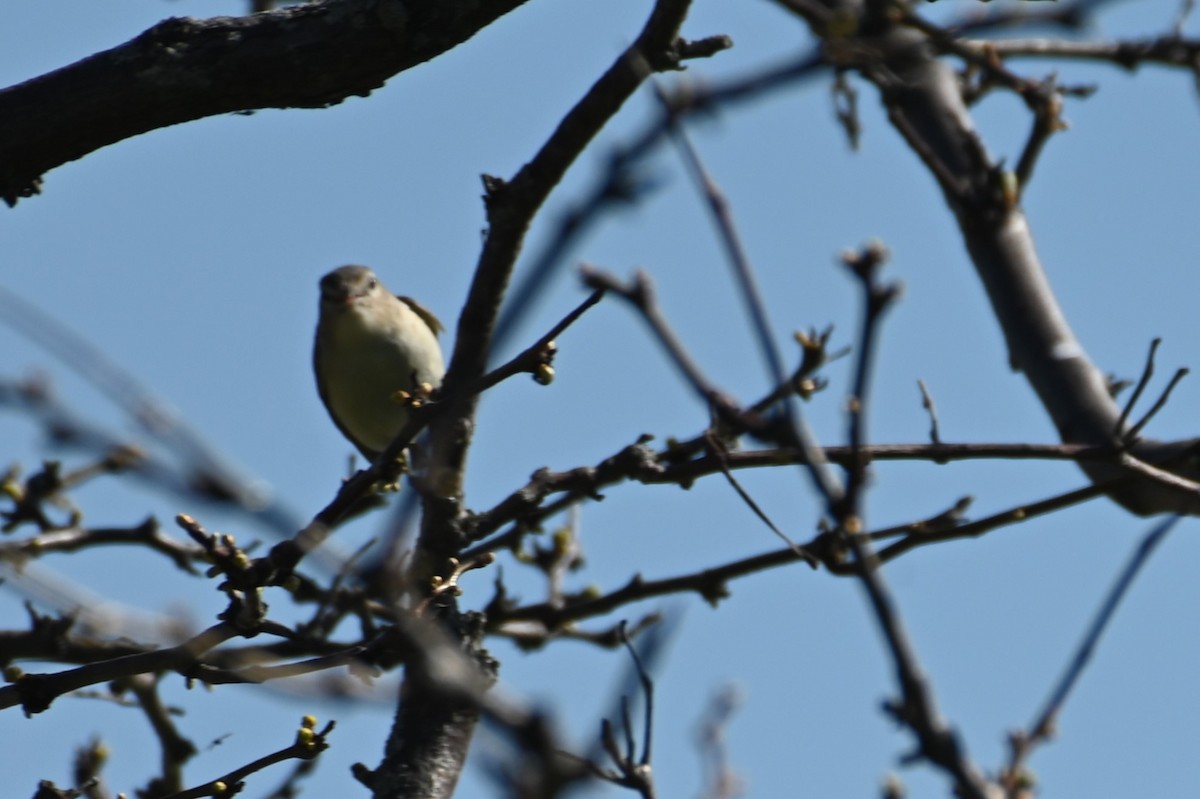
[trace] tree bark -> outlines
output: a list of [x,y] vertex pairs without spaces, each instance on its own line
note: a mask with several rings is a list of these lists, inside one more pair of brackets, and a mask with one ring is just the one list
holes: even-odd
[[[1082,461],[1080,466],[1095,483],[1112,483],[1106,494],[1127,509],[1142,515],[1170,512],[1200,515],[1200,492],[1185,483],[1200,476],[1191,454],[1198,441],[1162,442],[1144,438],[1127,448],[1121,441],[1121,413],[1103,377],[1073,333],[1053,293],[1039,257],[1028,221],[1018,204],[1019,196],[1000,165],[992,161],[974,128],[955,73],[937,57],[923,33],[894,26],[872,41],[878,61],[864,63],[863,72],[879,87],[890,118],[937,179],[946,200],[957,219],[964,243],[988,296],[1007,343],[1011,366],[1025,375],[1065,443],[1114,447],[1112,461]],[[1171,470],[1157,477],[1135,477],[1128,460],[1120,459],[1122,450],[1142,462]],[[1172,475],[1185,478],[1169,485]]]
[[103,147],[152,130],[213,115],[269,108],[322,108],[354,96],[366,96],[391,77],[457,46],[526,0],[325,0],[243,17],[173,18],[162,21],[128,42],[0,92],[0,195],[9,205],[40,192],[43,173]]

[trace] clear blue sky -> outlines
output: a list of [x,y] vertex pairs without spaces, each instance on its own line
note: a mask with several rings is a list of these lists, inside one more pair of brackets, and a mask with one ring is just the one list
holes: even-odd
[[[372,94],[323,111],[264,112],[204,120],[125,141],[47,174],[44,194],[0,213],[0,284],[51,313],[126,368],[303,518],[319,510],[335,493],[350,449],[327,420],[313,388],[308,358],[320,275],[339,263],[370,263],[393,289],[416,296],[447,321],[460,307],[484,228],[479,174],[511,175],[640,27],[650,2],[531,2],[463,46]],[[875,442],[922,442],[928,428],[915,380],[931,386],[947,441],[1053,442],[1054,431],[1022,378],[1008,370],[999,332],[935,185],[879,113],[876,93],[861,83],[862,150],[852,153],[833,119],[826,79],[696,125],[696,143],[728,196],[766,293],[779,342],[789,348],[791,330],[835,324],[837,345],[851,344],[857,318],[853,285],[834,265],[835,253],[877,236],[894,252],[888,275],[905,283],[905,297],[887,319],[870,424]],[[896,691],[887,658],[857,585],[797,566],[740,580],[717,611],[690,597],[626,610],[628,619],[664,606],[682,622],[659,672],[655,767],[663,796],[696,796],[701,773],[692,735],[704,705],[728,683],[740,686],[744,700],[727,733],[732,764],[755,796],[869,796],[912,744],[878,709]],[[1071,129],[1049,142],[1025,202],[1052,283],[1079,337],[1102,369],[1136,377],[1151,338],[1162,335],[1158,388],[1200,340],[1195,253],[1199,251],[1196,87],[1187,74],[1147,68],[1133,75],[1102,66],[1018,64],[1028,74],[1101,85],[1094,98],[1066,102]],[[1108,586],[1148,524],[1099,501],[976,540],[923,549],[885,571],[941,703],[983,769],[1003,763],[1005,731],[1030,722]],[[1060,721],[1060,738],[1032,761],[1047,796],[1197,795],[1200,778],[1192,762],[1200,728],[1197,537],[1184,523],[1142,577]],[[707,418],[626,308],[607,300],[560,340],[557,381],[548,389],[521,378],[487,396],[473,453],[468,505],[484,510],[537,469],[594,464],[646,432],[662,438],[700,432]],[[711,378],[745,401],[768,386],[716,240],[673,152],[664,149],[652,164],[662,188],[638,208],[611,216],[571,256],[624,275],[641,266],[655,277],[667,313]],[[667,577],[775,548],[778,544],[719,479],[693,488],[621,487],[581,512],[588,567],[572,584],[617,588],[633,574]],[[377,703],[341,704],[247,686],[188,691],[168,678],[183,730],[206,750],[187,767],[193,785],[287,743],[303,712],[339,720],[310,795],[355,796],[348,763],[377,764],[390,716],[389,682]],[[241,3],[45,0],[0,7],[0,85],[8,86],[127,40],[166,15],[240,13]],[[97,733],[111,744],[110,787],[131,791],[153,773],[152,737],[137,712],[67,697],[37,718],[0,713],[6,795],[31,795],[40,777],[69,785],[69,748]],[[973,518],[1083,484],[1069,464],[1000,463],[879,466],[867,509],[874,528],[933,515],[971,493]],[[554,708],[573,741],[589,743],[627,660],[574,642],[526,656],[498,641],[505,692]],[[195,625],[207,624],[223,604],[210,583],[176,574],[160,557],[109,551],[85,562],[59,556],[40,563],[77,585],[148,612],[183,608]],[[809,47],[803,26],[770,3],[697,2],[684,35],[731,34],[735,49],[665,81],[738,75]],[[262,534],[245,521],[103,480],[79,494],[90,525],[125,525],[186,511],[245,540]],[[79,412],[133,435],[127,420],[50,356],[0,325],[3,376],[46,372]],[[742,475],[765,510],[796,540],[811,536],[820,509],[798,470]],[[528,250],[653,107],[641,94],[551,199]],[[989,150],[1015,163],[1030,121],[1015,99],[996,96],[976,110]],[[1173,1],[1114,4],[1095,36],[1163,33],[1177,12]],[[830,368],[831,388],[807,409],[821,442],[842,442],[846,362]],[[0,457],[31,467],[45,456],[38,430],[21,416],[0,415]],[[584,296],[569,267],[560,272],[522,334],[530,341]],[[1162,439],[1196,435],[1194,377],[1148,431]],[[947,795],[941,778],[921,768],[900,773],[916,795]],[[464,603],[482,606],[491,595],[491,574],[468,576]],[[503,572],[525,599],[540,598],[540,585],[507,562]],[[0,621],[19,624],[21,596],[0,593]],[[371,519],[339,534],[348,549],[377,529]],[[487,796],[487,784],[474,768],[460,795]],[[246,795],[265,794],[283,772],[256,776]]]

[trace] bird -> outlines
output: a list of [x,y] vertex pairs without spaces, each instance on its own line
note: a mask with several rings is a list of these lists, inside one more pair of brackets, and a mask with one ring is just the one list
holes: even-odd
[[427,395],[440,386],[445,370],[438,334],[444,329],[436,317],[413,299],[391,293],[369,267],[346,264],[320,278],[320,306],[313,352],[313,365],[319,395],[336,427],[372,464],[406,424],[409,417],[412,399]]

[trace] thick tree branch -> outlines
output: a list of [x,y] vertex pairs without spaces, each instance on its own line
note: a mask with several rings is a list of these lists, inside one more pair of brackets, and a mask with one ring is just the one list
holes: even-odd
[[964,41],[965,46],[981,50],[987,48],[1002,57],[1062,58],[1077,61],[1086,59],[1110,62],[1118,66],[1133,70],[1144,64],[1185,68],[1195,71],[1200,53],[1200,41],[1175,35],[1165,35],[1154,38],[1118,41],[1075,41],[1059,39],[1020,39],[985,41]]
[[[936,178],[958,222],[964,242],[989,297],[1007,343],[1012,367],[1024,373],[1065,442],[1100,446],[1116,444],[1113,433],[1121,413],[1109,393],[1105,379],[1076,338],[1054,296],[1040,260],[1027,219],[1017,204],[1017,192],[1000,164],[989,156],[963,101],[956,74],[937,58],[926,33],[888,25],[879,36],[861,42],[864,48],[853,55],[857,69],[879,87],[889,118]],[[1128,509],[1141,515],[1165,512],[1200,513],[1198,494],[1157,480],[1111,482],[1108,495]],[[1196,475],[1190,457],[1195,441],[1162,443],[1145,439],[1129,447],[1134,458],[1157,463],[1190,480]],[[1080,464],[1093,482],[1109,482],[1123,471],[1118,463],[1085,462]]]
[[0,195],[9,205],[39,192],[44,172],[103,147],[152,130],[213,115],[267,108],[320,108],[372,92],[396,74],[431,59],[466,40],[526,0],[482,0],[473,3],[448,0],[322,0],[244,17],[174,18],[164,20],[128,42],[0,92]]

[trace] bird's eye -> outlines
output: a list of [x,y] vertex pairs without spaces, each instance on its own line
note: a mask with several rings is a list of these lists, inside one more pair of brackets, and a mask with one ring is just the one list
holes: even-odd
[[377,288],[378,283],[377,279],[371,278],[368,282],[368,290],[372,291]]

